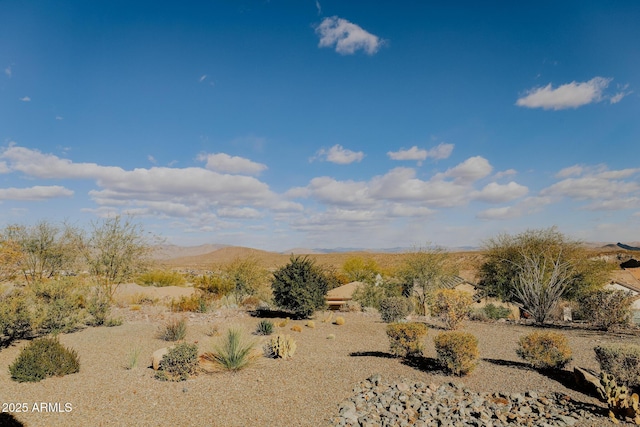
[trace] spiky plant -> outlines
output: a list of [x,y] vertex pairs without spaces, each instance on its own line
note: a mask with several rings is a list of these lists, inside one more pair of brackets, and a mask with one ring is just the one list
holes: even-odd
[[274,326],[273,322],[267,320],[263,320],[258,323],[255,333],[257,335],[271,335],[273,332]]
[[244,341],[241,329],[231,328],[227,332],[227,334],[215,348],[212,352],[207,352],[200,356],[201,363],[205,369],[212,371],[218,371],[222,370],[231,371],[238,371],[249,366],[261,356],[260,353],[255,351],[255,341]]

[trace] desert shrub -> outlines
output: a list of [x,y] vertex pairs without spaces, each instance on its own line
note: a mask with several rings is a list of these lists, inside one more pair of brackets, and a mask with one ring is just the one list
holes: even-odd
[[108,318],[104,324],[107,327],[111,327],[120,326],[123,324],[124,320],[122,317],[111,317],[113,318]]
[[230,294],[234,287],[233,283],[219,275],[213,274],[205,274],[200,276],[196,276],[193,280],[194,287],[217,299]]
[[359,302],[351,300],[346,302],[340,306],[339,311],[344,312],[358,312],[362,311],[362,308]]
[[305,323],[305,327],[306,326],[312,329],[315,328],[315,322],[311,320],[309,320]]
[[428,329],[426,325],[422,323],[413,322],[411,323],[392,323],[387,325],[386,332],[390,342],[390,350],[393,355],[404,357],[417,356],[421,355],[424,347],[423,340],[427,335]]
[[485,310],[482,308],[475,307],[470,310],[469,315],[469,319],[473,321],[488,321],[489,319]]
[[57,376],[62,376],[78,372],[80,368],[79,359],[76,352],[63,346],[56,338],[51,338],[46,337],[36,339],[23,348],[16,360],[10,365],[9,369],[12,379],[19,382],[37,382],[48,377]]
[[402,288],[399,283],[389,280],[384,279],[380,276],[376,276],[375,280],[366,282],[355,290],[352,297],[354,301],[359,303],[361,307],[371,307],[376,309],[380,309],[380,302],[387,297],[398,297],[402,295]]
[[86,313],[82,306],[86,305],[84,292],[76,282],[68,278],[60,280],[47,280],[30,283],[28,286],[29,291],[33,294],[34,302],[40,317],[38,324],[38,334],[41,335],[71,332],[78,329],[84,324]]
[[498,320],[504,318],[508,318],[511,314],[511,310],[508,308],[503,306],[499,306],[489,303],[483,308],[484,314],[485,312],[487,318],[494,320]]
[[160,330],[158,334],[159,338],[166,341],[177,341],[182,340],[185,338],[187,331],[187,324],[186,319],[172,319],[166,322]]
[[602,371],[611,374],[619,381],[629,387],[640,390],[640,346],[631,344],[621,344],[609,344],[597,346],[594,349],[596,357]]
[[571,352],[567,339],[564,335],[554,332],[533,332],[520,338],[518,344],[516,351],[517,355],[529,363],[534,367],[540,369],[561,369],[572,359]]
[[157,270],[153,270],[141,274],[135,279],[135,283],[141,286],[168,287],[166,286],[184,286],[186,283],[184,276],[178,272],[174,271]]
[[203,367],[213,371],[225,370],[228,371],[238,371],[249,366],[253,362],[260,357],[260,353],[255,351],[255,341],[244,341],[241,329],[230,328],[227,332],[226,336],[215,348],[212,352],[206,352],[200,357]]
[[25,293],[19,290],[13,292],[0,298],[0,341],[11,341],[27,337],[31,335],[33,331],[34,314],[30,308],[30,303]]
[[471,296],[469,293],[452,289],[441,289],[435,292],[435,296],[432,308],[433,313],[440,316],[444,322],[447,329],[456,329],[461,326],[462,322],[469,314],[472,302]]
[[617,326],[629,326],[631,318],[631,307],[634,301],[633,296],[630,292],[619,290],[603,290],[605,289],[592,292],[585,295],[579,299],[581,313],[581,317],[589,321],[601,329],[607,330]]
[[241,303],[241,306],[248,309],[256,309],[262,301],[257,297],[252,295],[244,298]]
[[297,347],[295,340],[289,335],[283,335],[279,334],[272,337],[265,345],[263,349],[265,356],[272,358],[280,358],[285,359],[289,358],[293,356]]
[[87,306],[87,310],[91,317],[91,318],[87,323],[93,326],[98,326],[102,325],[107,321],[111,308],[111,298],[107,289],[99,286],[94,288],[88,300]]
[[158,301],[159,300],[143,293],[134,293],[129,299],[129,303],[131,304],[142,305],[153,305],[157,303]]
[[291,328],[292,331],[297,332],[302,332],[302,327],[299,325],[293,325]]
[[328,280],[323,271],[309,258],[292,255],[288,264],[276,270],[273,274],[272,282],[273,296],[275,303],[281,308],[293,312],[297,317],[306,318],[312,315],[314,311],[325,307],[325,299],[328,289]]
[[273,332],[274,328],[274,324],[270,321],[266,320],[263,320],[258,323],[255,333],[257,335],[271,335]]
[[170,303],[170,310],[173,312],[189,312],[206,313],[209,308],[209,302],[201,293],[195,293],[189,296],[181,296],[177,299],[173,298]]
[[413,308],[413,304],[408,298],[402,297],[389,297],[381,300],[379,310],[382,321],[386,323],[393,323],[404,318],[412,312]]
[[182,342],[169,349],[160,362],[159,369],[156,373],[156,378],[165,381],[183,381],[197,374],[198,366],[198,348],[197,344]]
[[479,354],[478,347],[478,339],[473,335],[469,333],[458,331],[450,331],[440,333],[434,338],[434,342],[437,354],[437,359],[442,366],[455,375],[459,376],[468,374],[475,368]]
[[335,325],[341,326],[345,324],[345,320],[344,317],[340,316],[337,316],[334,322]]

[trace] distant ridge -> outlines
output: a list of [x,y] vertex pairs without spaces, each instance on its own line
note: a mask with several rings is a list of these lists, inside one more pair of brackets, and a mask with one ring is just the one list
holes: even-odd
[[640,251],[640,248],[638,247],[630,246],[619,242],[618,241],[617,246],[623,249],[634,251]]

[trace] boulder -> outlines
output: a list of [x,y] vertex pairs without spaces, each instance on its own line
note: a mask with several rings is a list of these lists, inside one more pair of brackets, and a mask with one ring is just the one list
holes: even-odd
[[601,385],[599,377],[595,375],[595,373],[586,369],[578,367],[574,367],[574,375],[576,383],[580,390],[590,395],[599,396],[598,389],[601,388]]
[[168,347],[167,347],[156,350],[152,355],[152,366],[154,370],[158,370],[159,368],[160,363],[162,359],[167,353],[169,349]]

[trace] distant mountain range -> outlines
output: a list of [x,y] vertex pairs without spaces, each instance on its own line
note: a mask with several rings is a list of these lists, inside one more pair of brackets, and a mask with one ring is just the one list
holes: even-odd
[[640,247],[638,247],[627,245],[619,242],[618,241],[617,246],[623,249],[634,251],[640,251]]

